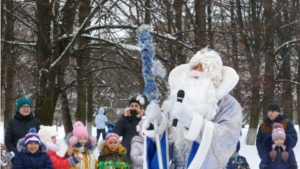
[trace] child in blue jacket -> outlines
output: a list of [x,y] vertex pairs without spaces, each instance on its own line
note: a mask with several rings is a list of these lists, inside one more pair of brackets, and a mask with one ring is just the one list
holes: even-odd
[[36,133],[36,129],[35,128],[31,128],[26,136],[18,141],[17,148],[20,152],[16,154],[12,169],[54,169],[51,160],[49,156],[45,151],[47,149],[45,144],[41,142],[39,135]]
[[238,142],[236,146],[236,150],[235,152],[230,158],[226,166],[226,169],[250,169],[250,168],[247,162],[245,157],[239,155],[240,146],[240,142],[238,139]]
[[259,164],[260,169],[278,169],[276,168],[285,169],[296,169],[298,168],[294,152],[290,147],[290,146],[292,142],[292,138],[288,135],[286,135],[282,125],[279,123],[274,123],[273,128],[272,135],[268,137],[266,137],[263,144],[264,144],[265,150],[262,156],[260,166]]

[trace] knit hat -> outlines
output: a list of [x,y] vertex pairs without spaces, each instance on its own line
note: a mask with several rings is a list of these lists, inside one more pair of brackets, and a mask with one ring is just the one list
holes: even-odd
[[84,124],[80,121],[76,121],[78,122],[75,122],[73,126],[73,130],[72,132],[73,136],[77,137],[84,136],[87,138],[88,138],[88,134],[87,130],[84,126]]
[[282,125],[279,123],[274,123],[273,125],[272,138],[273,142],[274,142],[279,139],[285,140],[286,138],[285,132]]
[[190,66],[193,67],[194,67],[200,63],[212,66],[213,67],[217,70],[220,75],[222,75],[222,69],[223,65],[222,60],[218,53],[216,51],[209,49],[207,47],[197,52],[191,59],[189,63]]
[[32,105],[29,99],[25,98],[21,98],[17,101],[16,110],[17,111],[19,111],[20,107],[25,104],[27,104],[31,107],[29,108],[32,108]]
[[129,100],[129,104],[127,105],[130,105],[132,103],[138,103],[142,109],[142,102],[141,104],[138,98],[137,100],[137,96],[135,96],[133,97]]
[[105,142],[106,146],[111,139],[116,139],[119,143],[120,141],[119,136],[118,135],[114,133],[111,133],[107,135],[105,139]]
[[52,142],[52,141],[51,137],[56,136],[58,136],[59,133],[51,126],[47,126],[41,125],[40,128],[39,132],[38,130],[38,135],[39,135],[41,140],[46,141]]
[[27,144],[31,142],[35,142],[40,145],[41,145],[40,137],[39,136],[36,132],[36,128],[30,128],[29,132],[30,133],[26,134],[25,139],[25,144],[27,147]]
[[272,110],[275,111],[280,112],[280,106],[276,103],[271,103],[268,108],[268,110]]

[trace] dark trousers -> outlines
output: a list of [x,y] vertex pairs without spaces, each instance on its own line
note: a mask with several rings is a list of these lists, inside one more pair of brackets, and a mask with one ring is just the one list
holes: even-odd
[[96,139],[97,137],[97,142],[98,142],[101,132],[102,134],[103,141],[104,139],[105,141],[106,133],[105,129],[97,129],[97,134]]

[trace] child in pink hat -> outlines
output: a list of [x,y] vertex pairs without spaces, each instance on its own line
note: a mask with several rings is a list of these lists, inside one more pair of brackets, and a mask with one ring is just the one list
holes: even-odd
[[262,156],[260,166],[259,164],[260,169],[273,169],[277,168],[284,169],[296,169],[298,168],[297,163],[295,157],[294,151],[290,148],[290,144],[292,143],[292,138],[288,135],[286,135],[282,125],[279,123],[274,123],[273,128],[272,135],[269,136],[264,140],[264,144],[265,150]]
[[96,169],[98,166],[98,162],[93,152],[96,146],[96,138],[92,136],[89,136],[87,130],[84,126],[82,122],[78,121],[74,123],[73,127],[73,131],[67,135],[65,139],[68,145],[68,149],[64,157],[68,157],[74,155],[72,154],[76,154],[78,158],[82,159],[81,161],[74,166],[69,169],[83,169],[87,168],[92,169]]

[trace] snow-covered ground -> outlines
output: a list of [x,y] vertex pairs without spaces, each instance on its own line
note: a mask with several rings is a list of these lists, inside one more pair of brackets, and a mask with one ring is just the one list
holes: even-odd
[[[245,143],[245,138],[247,134],[248,130],[248,125],[246,125],[246,127],[242,129],[242,136],[240,137],[241,147],[240,151],[240,155],[245,156],[251,168],[252,169],[258,169],[259,167],[260,160],[255,146],[247,145]],[[64,140],[63,141],[64,135],[64,129],[61,125],[61,127],[58,127],[58,132],[61,134],[57,137],[57,141],[61,146],[61,148],[58,154],[63,155],[67,147]],[[296,159],[299,166],[300,160],[300,142],[299,140],[295,148],[293,149],[295,153]],[[0,122],[0,142],[3,143],[4,143],[4,138],[2,138],[3,134],[3,122]],[[299,129],[298,125],[295,125],[295,127],[299,138]],[[96,128],[93,128],[92,135],[95,136],[96,136]],[[98,151],[97,148],[94,152],[97,157],[98,155]],[[100,142],[102,138],[100,135],[99,142]],[[56,128],[56,126],[54,126],[52,127]]]

